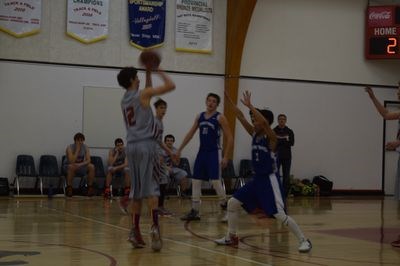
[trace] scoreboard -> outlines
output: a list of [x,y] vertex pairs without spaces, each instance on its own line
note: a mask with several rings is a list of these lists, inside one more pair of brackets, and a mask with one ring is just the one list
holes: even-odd
[[400,6],[369,6],[367,10],[366,19],[366,30],[365,53],[367,59],[400,59]]

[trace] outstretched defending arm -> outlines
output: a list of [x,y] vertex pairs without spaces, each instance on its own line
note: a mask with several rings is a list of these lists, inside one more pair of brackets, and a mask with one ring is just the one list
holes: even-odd
[[[374,93],[371,87],[367,86],[366,88],[365,86],[365,91],[367,92],[373,103],[375,107],[381,116],[386,120],[395,120],[400,118],[400,112],[390,112],[379,102]],[[400,81],[399,83],[399,91],[400,89]]]
[[224,92],[225,95],[228,100],[228,103],[230,103],[234,110],[236,116],[241,123],[242,125],[245,129],[250,135],[253,135],[254,129],[252,125],[245,119],[244,115],[238,107],[234,104],[232,100],[226,92]]
[[246,90],[243,94],[243,99],[240,99],[242,103],[249,108],[253,115],[255,120],[259,122],[263,128],[270,142],[270,149],[275,150],[277,143],[277,138],[275,132],[271,129],[270,124],[270,122],[266,120],[264,116],[251,104],[251,94],[250,92]]

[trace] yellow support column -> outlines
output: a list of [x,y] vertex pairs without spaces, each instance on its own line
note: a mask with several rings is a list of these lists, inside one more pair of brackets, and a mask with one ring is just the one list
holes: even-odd
[[[227,0],[227,25],[226,48],[225,73],[225,81],[224,88],[226,92],[233,101],[235,103],[237,103],[241,62],[244,43],[246,38],[247,30],[251,19],[252,13],[256,4],[257,0]],[[230,105],[224,104],[224,113],[227,118],[230,127],[232,131],[233,139],[235,136],[235,116],[233,110]],[[230,153],[230,157],[232,159],[234,146]],[[224,102],[226,103],[226,98]]]

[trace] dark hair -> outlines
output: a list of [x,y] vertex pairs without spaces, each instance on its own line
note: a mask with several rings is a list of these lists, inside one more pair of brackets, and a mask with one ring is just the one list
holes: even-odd
[[207,98],[212,97],[216,99],[217,101],[218,106],[220,102],[220,96],[214,93],[210,93],[208,94],[206,99],[209,99]]
[[122,69],[121,69],[117,77],[118,82],[120,86],[126,89],[128,89],[131,85],[131,79],[135,79],[135,78],[137,74],[137,69],[133,67],[126,67]]
[[85,136],[81,133],[79,132],[75,134],[74,137],[74,141],[81,140],[85,141],[83,140],[85,140]]
[[175,137],[171,134],[169,134],[164,137],[164,141],[165,143],[168,138],[172,138],[175,143]]
[[155,102],[154,103],[154,107],[157,108],[161,105],[163,105],[167,106],[167,102],[160,98]]
[[122,139],[120,138],[116,138],[114,142],[115,146],[120,143],[124,144],[122,143],[124,143]]
[[[264,117],[269,123],[270,126],[272,124],[274,120],[274,116],[273,112],[267,109],[260,109],[256,108],[256,110],[258,110]],[[253,115],[251,111],[249,111],[249,114],[252,116]]]
[[283,118],[287,119],[287,116],[284,114],[280,114],[278,115],[278,119],[281,117],[285,117]]

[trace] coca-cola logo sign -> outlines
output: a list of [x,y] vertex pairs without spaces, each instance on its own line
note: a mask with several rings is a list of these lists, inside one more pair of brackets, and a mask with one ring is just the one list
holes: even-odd
[[390,11],[374,12],[374,11],[369,14],[369,20],[386,20],[391,19],[391,13]]
[[391,26],[393,22],[393,11],[392,7],[384,7],[380,6],[382,7],[369,7],[368,12],[368,25],[374,27],[387,26]]

